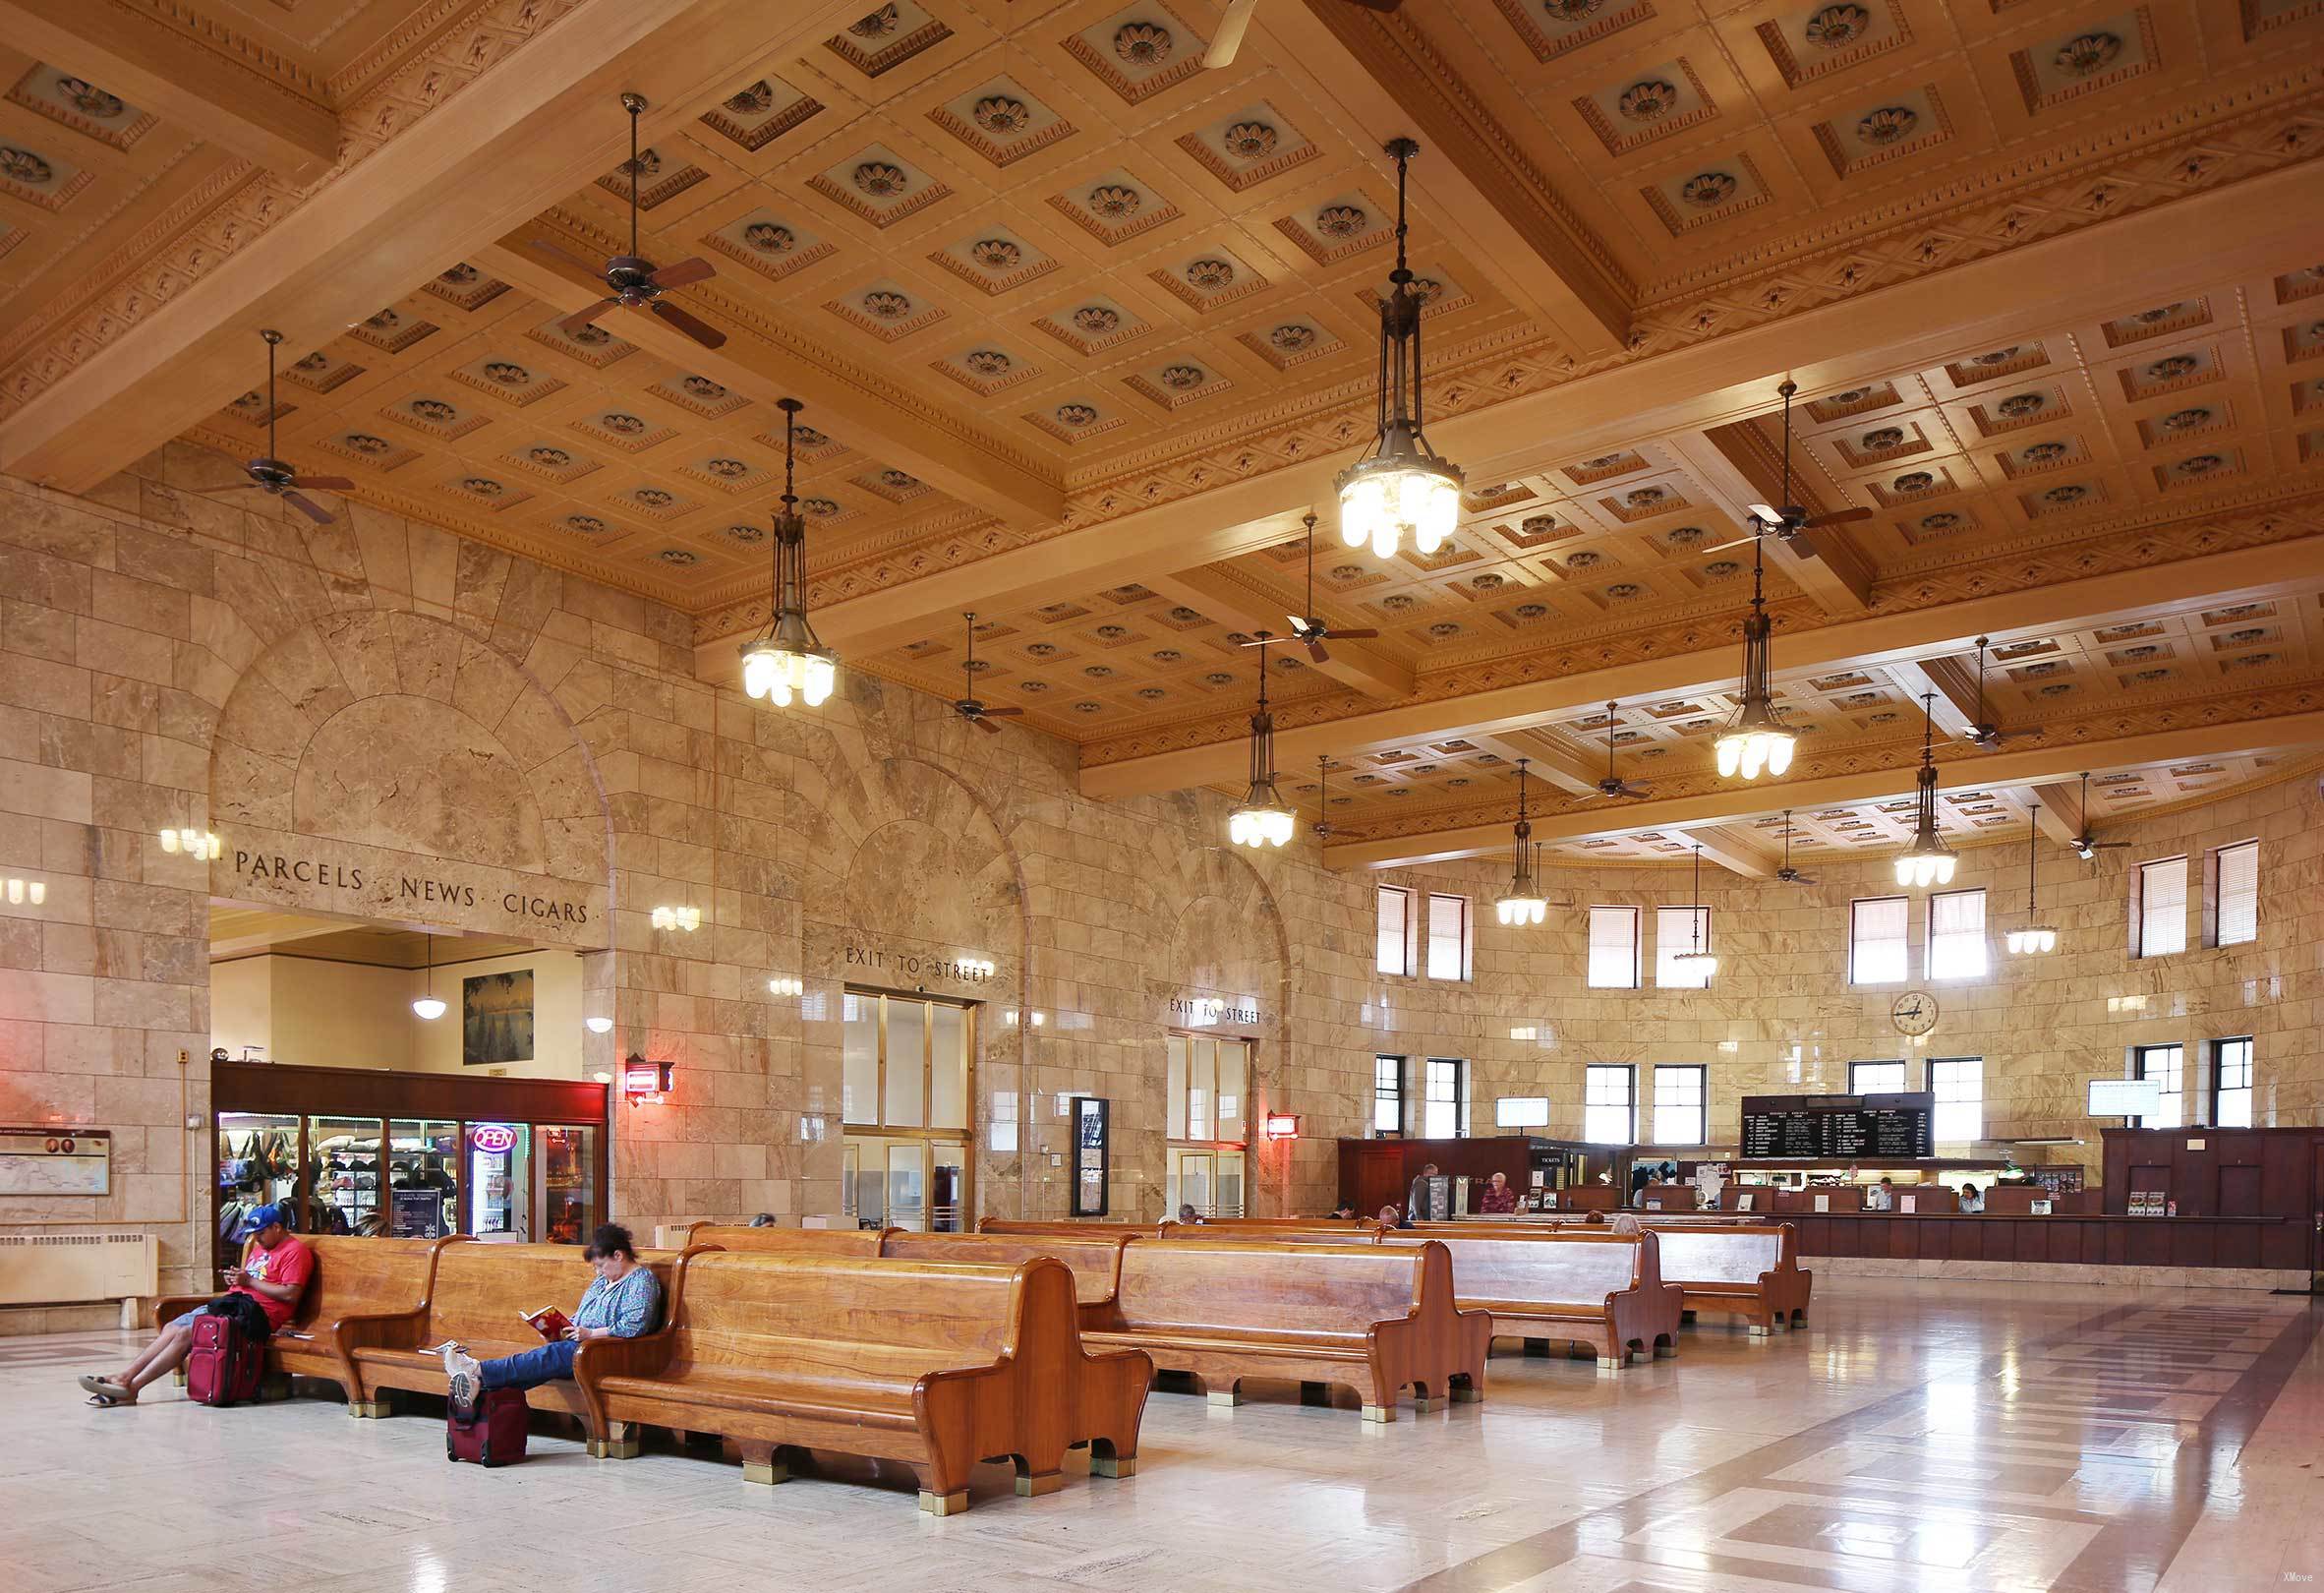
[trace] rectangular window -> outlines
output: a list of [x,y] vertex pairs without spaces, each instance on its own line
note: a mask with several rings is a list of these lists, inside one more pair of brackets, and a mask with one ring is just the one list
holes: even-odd
[[1461,980],[1468,977],[1467,945],[1469,900],[1462,896],[1431,893],[1428,898],[1426,974],[1430,979]]
[[1951,1145],[1967,1144],[1983,1139],[1982,1058],[1975,1058],[1934,1059],[1928,1064],[1928,1086],[1936,1100],[1932,1134],[1938,1143]]
[[2249,1036],[2217,1040],[2214,1045],[2214,1106],[2212,1120],[2214,1126],[2246,1128],[2253,1127],[2253,1041]]
[[1429,1058],[1426,1063],[1424,1135],[1428,1138],[1468,1137],[1468,1063],[1461,1059]]
[[1375,966],[1377,972],[1406,976],[1411,971],[1409,959],[1411,892],[1402,888],[1383,886],[1377,888],[1377,942]]
[[1653,1071],[1654,1094],[1653,1143],[1669,1146],[1695,1146],[1707,1144],[1707,1067],[1700,1065],[1656,1065]]
[[2172,955],[2186,950],[2187,860],[2183,856],[2140,864],[2138,869],[2137,941],[2135,955],[2142,958]]
[[1982,888],[1934,893],[1929,898],[1927,966],[1932,980],[1984,977],[1988,969],[1988,943],[1986,933],[1986,893]]
[[2214,853],[2212,945],[2223,946],[2252,942],[2256,939],[2259,880],[2258,843],[2254,840],[2219,849]]
[[1166,1136],[1173,1142],[1243,1144],[1248,1141],[1246,1091],[1251,1046],[1250,1042],[1205,1034],[1173,1033],[1168,1036],[1166,1093]]
[[1635,1138],[1635,1069],[1628,1065],[1591,1065],[1586,1068],[1584,1137],[1589,1142],[1604,1144],[1632,1144]]
[[2176,1129],[2183,1126],[2183,1047],[2178,1044],[2134,1047],[2132,1078],[2157,1082],[2160,1092],[2157,1114],[2151,1118],[2138,1118],[2137,1127]]
[[1592,988],[1637,988],[1640,978],[1639,934],[1639,910],[1634,907],[1593,907],[1590,911],[1590,933],[1587,983]]
[[1849,1066],[1849,1091],[1854,1094],[1903,1092],[1907,1090],[1905,1063],[1898,1061],[1852,1061]]
[[1856,985],[1900,982],[1906,977],[1908,898],[1898,896],[1856,900],[1851,904],[1850,982]]
[[1695,950],[1711,950],[1711,909],[1661,907],[1656,909],[1656,983],[1665,988],[1707,988],[1711,975],[1696,964],[1676,960],[1680,954]]
[[1375,1061],[1373,1131],[1375,1136],[1401,1134],[1404,1124],[1403,1072],[1405,1058],[1399,1056],[1377,1055]]

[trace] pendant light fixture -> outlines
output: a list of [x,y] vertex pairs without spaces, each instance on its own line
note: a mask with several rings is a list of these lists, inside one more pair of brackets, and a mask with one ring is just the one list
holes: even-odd
[[795,694],[810,708],[820,706],[830,695],[836,680],[836,657],[816,636],[807,617],[807,588],[804,567],[804,525],[794,489],[795,449],[795,417],[803,406],[795,397],[777,401],[785,416],[785,477],[781,511],[774,518],[772,616],[768,628],[742,647],[744,689],[752,699],[769,698],[776,706],[788,706]]
[[1708,946],[1708,937],[1705,932],[1705,915],[1700,904],[1700,875],[1702,849],[1698,844],[1694,849],[1690,921],[1690,947],[1688,951],[1674,954],[1671,960],[1682,972],[1699,974],[1705,984],[1715,974],[1718,960]]
[[1256,633],[1259,665],[1259,692],[1257,706],[1252,716],[1249,790],[1241,805],[1230,814],[1230,839],[1233,844],[1254,848],[1285,846],[1297,828],[1296,814],[1277,790],[1273,753],[1273,724],[1268,702],[1265,669],[1266,645],[1275,638],[1263,630]]
[[2010,955],[2037,955],[2051,953],[2057,945],[2058,933],[2056,928],[2042,923],[2037,915],[2036,897],[2036,866],[2039,832],[2039,801],[2029,801],[2028,887],[2026,921],[2025,926],[2008,930],[2004,941]]
[[412,1002],[412,1009],[416,1016],[424,1021],[434,1021],[442,1017],[446,1010],[446,1002],[434,996],[433,989],[433,936],[429,935],[427,939],[428,959],[427,993]]
[[[1754,580],[1751,610],[1743,624],[1744,656],[1739,706],[1714,744],[1719,777],[1755,779],[1764,768],[1771,776],[1781,777],[1791,764],[1795,736],[1775,715],[1770,681],[1772,624],[1764,600],[1764,556],[1766,535],[1789,522],[1781,519],[1772,527],[1753,513]],[[1784,404],[1783,494],[1787,504],[1791,497],[1790,441],[1790,405],[1797,386],[1787,379],[1779,388]]]
[[1381,300],[1375,441],[1370,453],[1337,476],[1342,540],[1351,548],[1368,545],[1382,560],[1396,553],[1400,538],[1409,532],[1422,556],[1434,554],[1458,524],[1463,472],[1437,455],[1424,440],[1422,373],[1422,323],[1424,298],[1407,262],[1406,179],[1410,160],[1420,152],[1416,142],[1400,138],[1385,146],[1397,168],[1398,211],[1395,233],[1397,256],[1387,294]]
[[1894,875],[1897,885],[1916,888],[1950,884],[1957,859],[1939,835],[1937,811],[1937,772],[1933,756],[1933,693],[1924,694],[1924,746],[1917,781],[1915,830],[1913,842],[1895,858]]
[[1519,792],[1518,815],[1513,838],[1513,874],[1509,887],[1496,902],[1497,920],[1504,925],[1540,924],[1544,921],[1547,904],[1538,887],[1531,845],[1531,826],[1528,818],[1526,782],[1529,759],[1521,757],[1517,760]]

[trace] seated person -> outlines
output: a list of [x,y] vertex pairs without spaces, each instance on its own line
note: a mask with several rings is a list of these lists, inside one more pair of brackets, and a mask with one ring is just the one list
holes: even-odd
[[485,1390],[505,1387],[525,1389],[570,1376],[581,1343],[590,1339],[639,1336],[655,1328],[661,1303],[660,1285],[652,1270],[638,1262],[629,1230],[613,1223],[598,1227],[585,1253],[598,1273],[585,1292],[562,1338],[512,1355],[479,1363],[457,1341],[444,1345],[443,1353],[453,1409],[464,1417],[472,1416]]
[[1964,1183],[1960,1188],[1958,1209],[1961,1213],[1982,1213],[1985,1210],[1985,1202],[1982,1193],[1972,1184]]
[[1352,1202],[1343,1200],[1335,1208],[1332,1213],[1333,1219],[1344,1220],[1354,1220],[1357,1214],[1356,1208]]
[[1496,1171],[1491,1174],[1487,1185],[1480,1196],[1480,1211],[1486,1214],[1513,1213],[1517,1209],[1516,1191],[1509,1187],[1505,1173]]
[[1178,1210],[1177,1221],[1183,1225],[1197,1225],[1203,1220],[1192,1204],[1183,1202]]
[[762,1211],[753,1215],[748,1225],[753,1229],[771,1227],[777,1224],[773,1213]]
[[291,1315],[315,1268],[313,1250],[288,1230],[286,1207],[267,1203],[247,1211],[234,1237],[255,1243],[255,1250],[245,1252],[244,1265],[226,1269],[227,1293],[167,1323],[146,1350],[124,1372],[112,1378],[85,1374],[78,1381],[89,1394],[89,1403],[104,1408],[136,1403],[142,1387],[182,1365],[190,1351],[194,1322],[203,1314],[233,1318],[244,1334],[261,1345]]
[[1866,1210],[1884,1211],[1892,1210],[1893,1187],[1889,1177],[1884,1176],[1877,1185],[1866,1188],[1863,1205]]
[[1400,1209],[1394,1202],[1383,1206],[1378,1214],[1378,1220],[1384,1224],[1393,1227],[1402,1227],[1408,1225],[1404,1222]]

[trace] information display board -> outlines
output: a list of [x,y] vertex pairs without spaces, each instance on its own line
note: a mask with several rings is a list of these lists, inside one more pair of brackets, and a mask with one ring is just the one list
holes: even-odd
[[1902,1160],[1933,1156],[1934,1096],[1926,1092],[1859,1095],[1746,1096],[1742,1103],[1742,1156],[1747,1159],[1836,1159]]

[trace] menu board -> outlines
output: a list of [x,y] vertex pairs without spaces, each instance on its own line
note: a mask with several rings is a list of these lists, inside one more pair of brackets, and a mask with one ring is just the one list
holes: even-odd
[[1933,1096],[1925,1092],[1864,1095],[1795,1096],[1746,1096],[1742,1104],[1742,1154],[1744,1158],[1906,1160],[1933,1155]]

